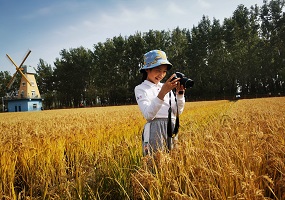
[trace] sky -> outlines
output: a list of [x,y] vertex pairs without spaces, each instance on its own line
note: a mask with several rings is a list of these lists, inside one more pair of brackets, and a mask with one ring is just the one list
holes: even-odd
[[220,20],[221,24],[225,18],[231,17],[238,5],[242,4],[248,8],[253,5],[263,6],[263,0],[24,0],[0,0],[0,71],[9,71],[11,75],[17,70],[7,57],[7,53],[18,66],[21,63],[28,51],[32,50],[24,64],[30,66],[37,68],[40,58],[53,67],[56,58],[60,58],[60,54],[61,50],[75,48],[82,46],[93,51],[94,44],[103,43],[109,38],[111,39],[120,35],[126,37],[133,35],[137,32],[143,33],[152,30],[164,31],[172,30],[178,27],[182,29],[186,28],[190,30],[199,23],[204,15],[208,17],[212,22],[214,18]]

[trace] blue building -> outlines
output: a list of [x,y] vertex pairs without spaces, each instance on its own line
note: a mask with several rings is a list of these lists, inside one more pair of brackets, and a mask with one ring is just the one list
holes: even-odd
[[30,111],[41,111],[42,109],[42,99],[38,99],[32,98],[34,99],[14,99],[6,100],[7,102],[7,111],[9,112],[13,112]]

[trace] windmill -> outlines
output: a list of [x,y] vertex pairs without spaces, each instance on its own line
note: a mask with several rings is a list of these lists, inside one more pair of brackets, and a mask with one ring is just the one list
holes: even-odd
[[29,50],[19,66],[13,61],[11,57],[7,54],[6,55],[8,58],[16,68],[16,72],[13,75],[7,86],[8,89],[10,89],[14,82],[18,73],[21,75],[20,87],[19,88],[16,98],[12,96],[8,97],[7,101],[8,107],[8,112],[29,111],[42,110],[42,101],[38,87],[36,83],[35,75],[36,73],[33,67],[23,66],[24,63],[31,52],[31,50]]

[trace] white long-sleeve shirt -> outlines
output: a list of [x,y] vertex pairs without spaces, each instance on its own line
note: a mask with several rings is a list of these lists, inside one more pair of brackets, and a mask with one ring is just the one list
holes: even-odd
[[[147,80],[146,80],[139,85],[135,87],[135,94],[137,102],[142,113],[144,117],[147,121],[151,121],[155,118],[168,118],[169,100],[169,93],[165,95],[164,100],[159,99],[157,96],[160,91],[162,87],[163,83],[161,83],[155,84]],[[176,117],[177,107],[178,104],[178,113],[181,114],[184,108],[185,102],[185,100],[184,95],[177,95],[177,105],[176,105],[174,93],[171,90],[171,101],[172,115],[172,119],[173,121]]]

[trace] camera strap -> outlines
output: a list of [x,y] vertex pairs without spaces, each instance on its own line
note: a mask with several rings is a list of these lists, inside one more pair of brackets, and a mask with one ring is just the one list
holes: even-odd
[[171,120],[172,109],[171,106],[171,95],[172,91],[170,91],[169,94],[169,103],[168,116],[167,133],[168,137],[174,138],[178,133],[179,129],[179,120],[178,105],[176,95],[174,94],[175,101],[177,109],[176,116],[176,120],[174,130],[173,128]]

